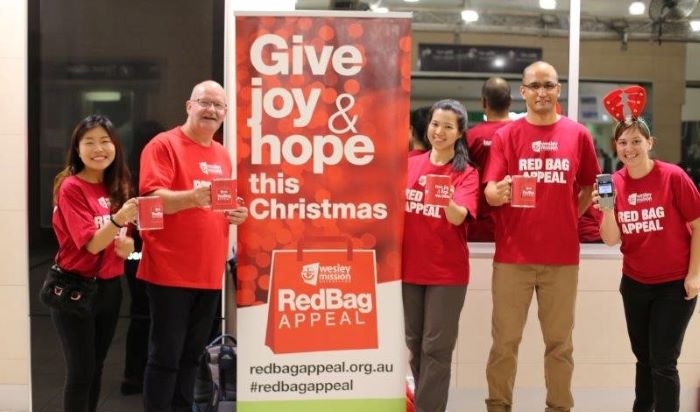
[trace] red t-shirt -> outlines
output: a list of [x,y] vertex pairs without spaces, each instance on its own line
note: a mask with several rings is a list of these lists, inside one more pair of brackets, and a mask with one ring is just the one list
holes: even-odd
[[[467,284],[469,280],[469,272],[468,249],[466,240],[467,228],[467,220],[476,215],[478,201],[479,179],[477,170],[468,165],[463,172],[454,172],[451,164],[437,166],[430,163],[430,152],[409,158],[408,163],[406,198],[406,211],[404,227],[402,259],[403,281],[408,283],[424,285],[458,285]],[[423,204],[425,176],[429,174],[449,175],[455,190],[452,201],[468,209],[469,215],[461,225],[454,225],[446,220],[444,208]]]
[[600,226],[602,219],[602,213],[591,205],[582,216],[581,215],[578,221],[578,229],[579,241],[583,243],[591,243],[602,242],[600,234]]
[[700,195],[695,185],[685,172],[677,166],[659,161],[654,161],[654,167],[648,175],[638,179],[632,179],[624,168],[614,174],[613,179],[616,194],[615,207],[616,219],[621,231],[623,262],[623,273],[641,283],[654,284],[683,279],[687,274],[689,265],[691,232],[688,223],[700,217]]
[[109,279],[124,274],[124,260],[116,254],[113,241],[102,252],[95,254],[88,252],[85,246],[92,238],[98,229],[110,222],[110,201],[103,183],[89,183],[76,176],[69,176],[61,184],[57,197],[57,204],[54,208],[52,219],[52,225],[59,244],[59,248],[56,258],[56,263],[63,269],[88,277],[97,277],[101,279]]
[[[506,121],[487,121],[479,124],[468,130],[466,138],[470,157],[476,164],[483,174],[484,169],[488,158],[493,136],[496,131],[510,123],[510,120]],[[487,202],[483,194],[480,198],[477,218],[474,222],[470,223],[468,237],[468,241],[490,242],[494,241],[494,224],[492,214],[492,208]],[[480,189],[482,195],[485,188],[485,182]]]
[[523,264],[577,265],[579,261],[579,245],[577,229],[578,216],[576,182],[581,186],[591,186],[600,171],[590,132],[583,126],[563,116],[552,125],[538,126],[529,124],[524,117],[496,131],[482,182],[500,181],[507,175],[531,175],[537,177],[536,208],[514,208],[507,204],[494,209],[496,248],[494,261],[501,263]]
[[[143,244],[142,257],[136,277],[158,285],[204,289],[220,289],[227,255],[229,226],[228,220],[223,213],[202,207],[186,209],[176,213],[164,215],[164,229],[142,231]],[[229,154],[219,142],[213,141],[209,147],[204,147],[189,138],[177,127],[158,135],[147,144],[141,155],[140,184],[139,193],[147,194],[158,189],[166,189],[176,191],[190,190],[201,185],[207,185],[215,178],[229,178],[232,174],[232,166]]]
[[511,123],[511,121],[487,121],[476,125],[468,130],[467,135],[467,143],[471,160],[475,162],[479,168],[483,170],[489,155],[489,151],[492,144],[492,140],[495,133],[503,127]]

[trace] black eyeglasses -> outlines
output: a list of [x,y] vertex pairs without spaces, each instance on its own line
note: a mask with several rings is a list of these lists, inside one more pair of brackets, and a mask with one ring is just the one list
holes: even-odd
[[227,105],[225,104],[220,103],[206,100],[197,99],[193,101],[196,102],[201,108],[206,109],[207,109],[213,106],[217,111],[224,111],[227,107]]
[[551,91],[555,89],[559,84],[560,83],[548,82],[542,83],[536,82],[532,82],[534,83],[525,84],[521,84],[525,87],[536,92],[540,90]]

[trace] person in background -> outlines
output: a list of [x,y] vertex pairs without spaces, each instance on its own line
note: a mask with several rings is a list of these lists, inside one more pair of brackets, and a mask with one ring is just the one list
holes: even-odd
[[61,270],[87,277],[97,277],[97,287],[93,312],[86,318],[51,308],[51,317],[60,339],[66,366],[63,406],[66,412],[95,412],[98,403],[103,365],[116,328],[122,296],[120,276],[124,273],[124,260],[134,249],[133,239],[127,235],[127,225],[137,217],[137,204],[135,199],[129,199],[129,175],[121,144],[111,121],[103,115],[91,115],[80,121],[73,130],[65,167],[56,177],[54,183],[54,208],[52,223],[59,245],[55,263]]
[[615,195],[613,208],[601,207],[599,192],[593,191],[593,202],[603,215],[600,231],[603,241],[609,245],[621,244],[620,249],[623,255],[622,277],[620,286],[629,338],[633,352],[637,360],[636,367],[634,412],[670,412],[679,411],[680,382],[677,366],[686,329],[695,308],[700,287],[700,194],[693,182],[684,171],[675,165],[651,159],[649,153],[656,141],[642,118],[628,118],[619,123],[615,129],[613,138],[617,155],[624,167],[612,176]]
[[[447,403],[452,354],[457,339],[459,317],[464,303],[469,277],[469,263],[466,237],[468,220],[474,220],[478,203],[479,180],[477,170],[471,166],[463,134],[467,126],[467,114],[463,105],[454,100],[442,100],[435,103],[430,110],[427,135],[432,147],[428,152],[409,158],[406,191],[407,198],[402,257],[402,290],[406,339],[410,354],[410,365],[415,383],[415,407],[418,412],[444,412]],[[448,175],[451,181],[452,192],[448,206],[440,207],[424,203],[424,189],[427,175]]]
[[215,317],[228,250],[230,224],[242,224],[248,216],[248,209],[241,206],[230,212],[212,211],[210,183],[214,178],[231,178],[232,164],[228,151],[213,138],[226,116],[227,108],[225,90],[216,82],[209,80],[196,85],[185,105],[187,118],[184,124],[159,134],[147,144],[141,155],[140,195],[160,196],[163,200],[164,218],[164,229],[141,232],[143,243],[142,257],[136,277],[145,281],[151,317],[148,360],[144,376],[144,407],[147,412],[192,411],[193,389],[198,358],[205,346]]
[[578,227],[579,242],[583,243],[601,243],[602,241],[600,234],[599,227],[602,220],[602,215],[600,211],[591,206],[592,207],[587,208],[583,215],[579,216]]
[[409,157],[424,153],[431,148],[430,143],[426,135],[427,126],[430,119],[429,116],[430,107],[422,107],[411,111],[410,117],[409,144]]
[[[134,250],[127,258],[125,262],[125,276],[130,294],[129,315],[129,323],[126,337],[124,371],[120,391],[124,396],[142,393],[143,387],[143,377],[148,355],[148,336],[150,325],[150,317],[144,281],[135,278],[140,260],[142,247],[142,241],[138,231],[133,231]],[[132,149],[128,158],[129,168],[132,172],[132,192],[138,192],[139,168],[139,159],[142,151],[147,142],[156,135],[164,130],[163,126],[155,121],[145,121],[134,127]]]
[[[537,297],[539,319],[545,345],[546,411],[570,411],[574,404],[571,389],[574,362],[572,337],[576,299],[580,248],[577,230],[578,218],[591,203],[591,192],[599,169],[591,135],[585,127],[557,113],[556,108],[561,90],[557,72],[549,63],[538,61],[524,69],[520,92],[527,106],[527,115],[498,130],[494,135],[488,161],[482,181],[486,183],[485,195],[489,204],[494,207],[495,239],[492,285],[493,310],[492,315],[492,345],[486,369],[488,386],[487,411],[492,412],[512,411],[513,405],[513,387],[516,375],[518,350],[533,294]],[[534,208],[511,207],[511,175],[536,176],[536,203]]]
[[[509,110],[511,102],[511,89],[507,81],[500,77],[491,77],[484,82],[481,93],[481,103],[487,120],[477,125],[467,131],[467,142],[470,155],[480,172],[484,171],[488,158],[493,136],[496,131],[510,123]],[[476,221],[469,225],[468,241],[494,242],[494,226],[491,207],[482,195],[479,206]],[[485,183],[481,189],[482,194],[485,187]]]

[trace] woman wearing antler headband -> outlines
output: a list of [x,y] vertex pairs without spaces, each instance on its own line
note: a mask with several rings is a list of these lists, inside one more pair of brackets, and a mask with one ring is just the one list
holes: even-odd
[[672,164],[652,159],[649,154],[655,140],[645,122],[640,116],[646,101],[646,93],[639,85],[623,89],[616,89],[605,97],[604,102],[607,110],[619,122],[614,131],[614,143],[617,155],[624,167],[612,176],[615,196],[613,209],[603,207],[597,190],[593,192],[593,203],[604,213],[600,229],[602,240],[610,246],[620,242],[623,259],[623,274],[620,287],[632,349],[637,359],[635,388],[636,396],[633,411],[679,411],[680,380],[676,366],[686,329],[694,309],[700,289],[700,195],[695,185],[682,169]]

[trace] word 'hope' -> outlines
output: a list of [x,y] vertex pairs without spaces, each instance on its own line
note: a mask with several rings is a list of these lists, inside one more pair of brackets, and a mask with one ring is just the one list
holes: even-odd
[[371,139],[367,136],[359,134],[351,136],[343,143],[339,137],[334,135],[314,135],[311,140],[304,136],[297,134],[290,135],[281,142],[279,137],[269,134],[262,136],[260,124],[252,127],[251,164],[262,164],[263,145],[267,145],[269,150],[269,164],[277,165],[281,163],[282,158],[291,165],[302,165],[311,160],[313,173],[322,174],[326,165],[337,165],[344,157],[351,164],[359,166],[367,165],[373,160],[375,148]]

